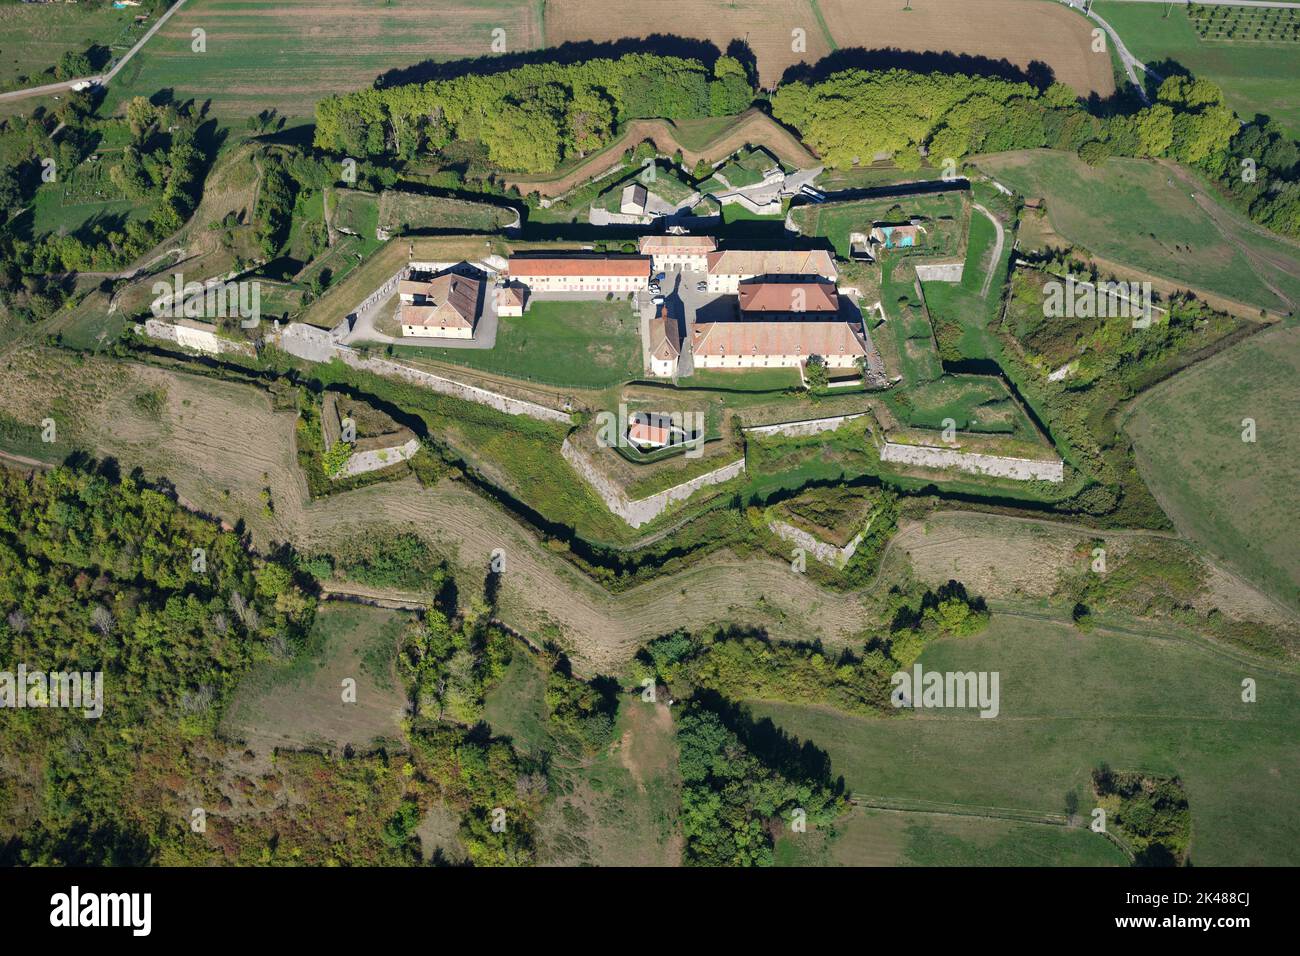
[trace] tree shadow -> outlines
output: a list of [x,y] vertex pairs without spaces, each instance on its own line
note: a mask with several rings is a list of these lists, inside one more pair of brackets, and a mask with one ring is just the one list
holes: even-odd
[[[698,60],[710,69],[722,53],[712,42],[670,34],[652,34],[644,37],[632,37],[609,41],[570,41],[558,46],[514,53],[487,55],[466,59],[442,61],[428,60],[406,67],[391,69],[375,79],[374,87],[379,88],[460,78],[469,75],[484,76],[508,71],[522,66],[546,63],[569,65],[602,58],[615,59],[631,53],[644,53]],[[728,55],[734,56],[748,67],[757,61],[745,42],[737,40],[728,45]]]
[[811,64],[805,63],[794,64],[785,71],[780,81],[782,85],[792,82],[819,82],[838,72],[854,69],[878,71],[896,69],[922,73],[958,73],[998,78],[1009,81],[1027,83],[1042,91],[1055,82],[1055,73],[1047,63],[1035,60],[1023,69],[1005,59],[995,59],[976,55],[934,51],[910,51],[894,47],[870,49],[859,47],[842,48]]
[[725,727],[731,730],[748,750],[765,765],[792,781],[806,780],[820,784],[840,796],[847,792],[843,777],[833,777],[832,764],[828,753],[809,741],[801,741],[776,725],[769,717],[755,720],[748,706],[731,702],[712,690],[700,690],[695,699],[698,704],[716,714]]

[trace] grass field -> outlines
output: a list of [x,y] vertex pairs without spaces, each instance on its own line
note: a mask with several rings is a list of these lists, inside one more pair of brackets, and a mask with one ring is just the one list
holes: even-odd
[[624,298],[607,301],[533,301],[523,317],[500,317],[496,343],[492,349],[446,349],[397,346],[396,351],[403,356],[434,359],[526,380],[561,386],[597,388],[640,377],[642,368],[638,318]]
[[[534,0],[292,0],[286,3],[263,0],[189,0],[117,77],[109,91],[109,110],[137,95],[149,95],[170,88],[177,99],[211,100],[217,118],[234,125],[263,110],[274,110],[293,120],[311,118],[315,102],[327,95],[368,87],[380,73],[426,61],[491,55],[492,30],[504,29],[508,51],[530,50],[541,44],[541,28]],[[206,30],[206,53],[191,51],[191,30]]]
[[[263,663],[242,680],[224,722],[224,732],[267,749],[284,746],[303,747],[323,744],[365,746],[376,738],[399,738],[405,695],[393,669],[398,643],[409,616],[402,613],[357,604],[329,603],[320,606],[306,648],[291,661]],[[346,678],[356,681],[356,702],[344,703],[341,684]]]
[[76,235],[97,225],[109,231],[121,230],[129,220],[146,218],[150,207],[123,197],[107,177],[107,164],[113,160],[103,160],[99,165],[103,169],[83,166],[73,171],[65,182],[46,184],[37,190],[30,220],[31,235],[36,238],[53,233]]
[[[550,766],[559,791],[542,816],[539,837],[543,865],[670,866],[679,864],[681,840],[676,822],[680,803],[676,745],[671,711],[664,703],[648,704],[634,694],[621,696],[612,746],[594,759],[579,761],[558,754]],[[545,723],[545,666],[536,656],[521,650],[515,654],[501,682],[486,695],[484,715],[494,734],[510,737],[517,751],[538,756],[551,750]]]
[[492,233],[498,231],[513,222],[516,217],[509,211],[496,206],[437,196],[432,196],[398,190],[385,190],[379,195],[378,210],[378,226],[396,235],[427,230]]
[[1009,820],[856,807],[829,828],[804,834],[785,834],[776,842],[777,865],[795,866],[1128,866],[1128,859],[1113,843],[1085,828],[1023,823]]
[[520,649],[513,656],[502,679],[485,695],[484,716],[494,735],[510,738],[517,752],[526,754],[543,752],[546,745],[546,733],[544,719],[545,674],[536,658]]
[[35,86],[54,81],[53,73],[45,74],[46,69],[52,69],[65,52],[84,52],[93,45],[109,48],[114,55],[121,55],[148,29],[148,24],[134,25],[134,17],[140,12],[138,8],[114,9],[107,3],[94,9],[85,5],[6,3],[0,5],[0,90],[12,86]]
[[1197,76],[1211,80],[1223,89],[1229,105],[1247,121],[1261,112],[1278,121],[1294,137],[1300,137],[1300,101],[1295,94],[1297,45],[1293,43],[1202,40],[1198,37],[1185,9],[1176,4],[1166,17],[1166,5],[1098,0],[1094,7],[1116,30],[1134,55],[1153,66],[1163,61],[1174,61]]
[[[1300,524],[1300,499],[1292,491],[1300,445],[1290,419],[1300,402],[1300,328],[1290,327],[1264,332],[1159,386],[1136,404],[1125,426],[1135,442],[1142,474],[1178,528],[1289,605],[1300,609],[1300,550],[1295,531]],[[1255,419],[1258,438],[1254,444],[1242,441],[1243,418]]]
[[952,344],[962,358],[987,358],[997,348],[990,340],[989,327],[997,318],[1013,243],[1006,238],[995,262],[992,257],[996,247],[996,228],[989,216],[978,210],[972,210],[962,280],[958,283],[930,282],[922,284],[927,306],[941,347],[952,337]]
[[[938,379],[943,373],[942,365],[932,337],[932,330],[911,282],[914,272],[887,258],[882,265],[882,304],[889,318],[885,327],[877,330],[876,339],[881,342],[882,352],[890,375],[901,374],[906,385],[910,386]],[[907,273],[908,279],[895,278],[900,271]]]
[[[1292,812],[1295,774],[1300,773],[1300,679],[1238,664],[1193,644],[1097,630],[1086,634],[1066,625],[995,615],[988,631],[973,638],[945,640],[926,649],[920,661],[927,670],[999,671],[1001,714],[982,720],[972,711],[926,711],[893,719],[862,719],[829,710],[772,703],[754,704],[755,717],[769,717],[781,728],[828,751],[836,773],[859,795],[1016,811],[1063,813],[1066,791],[1078,790],[1084,811],[1089,807],[1088,774],[1102,760],[1114,767],[1180,775],[1189,795],[1193,822],[1192,860],[1198,865],[1295,865],[1300,857],[1300,823]],[[1257,704],[1241,702],[1242,675],[1256,676],[1262,688]]]
[[612,747],[594,759],[577,765],[556,767],[561,792],[546,810],[541,823],[540,841],[543,861],[555,865],[650,866],[679,866],[682,846],[678,823],[680,803],[676,742],[671,711],[665,703],[642,703],[637,695],[621,695]]
[[1252,306],[1287,312],[1300,302],[1300,249],[1267,234],[1237,214],[1215,202],[1198,181],[1183,180],[1186,174],[1169,164],[1133,159],[1112,159],[1097,168],[1089,167],[1071,153],[1036,150],[999,154],[981,158],[977,164],[1010,187],[1029,197],[1044,197],[1052,226],[1061,237],[1099,256],[1182,283],[1193,290],[1202,288]]
[[945,375],[938,379],[901,392],[888,392],[885,397],[902,422],[911,426],[935,429],[942,428],[943,419],[952,418],[957,430],[987,433],[1012,434],[1031,439],[1036,433],[1031,422],[1000,379],[990,376],[966,375]]
[[1039,0],[980,0],[978,16],[972,16],[968,0],[919,0],[908,7],[893,0],[818,0],[818,7],[835,45],[841,48],[860,47],[872,50],[934,51],[955,53],[1008,62],[1023,69],[1038,60],[1051,66],[1056,80],[1068,85],[1084,96],[1094,91],[1104,98],[1115,90],[1109,56],[1091,51],[1091,23],[1060,5]]

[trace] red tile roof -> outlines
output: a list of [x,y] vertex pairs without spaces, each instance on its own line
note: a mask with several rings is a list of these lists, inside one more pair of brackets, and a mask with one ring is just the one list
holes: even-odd
[[673,360],[680,356],[680,334],[677,321],[669,316],[666,306],[661,306],[658,314],[649,321],[650,350],[653,358],[664,361]]
[[631,441],[638,443],[651,443],[661,445],[667,445],[671,437],[671,433],[668,427],[661,427],[638,421],[631,424],[628,431],[628,436]]
[[482,284],[480,280],[453,273],[444,273],[427,282],[402,282],[402,286],[411,285],[419,287],[412,290],[412,294],[424,296],[428,304],[412,305],[402,305],[401,320],[404,325],[437,326],[459,328],[472,328],[478,314],[480,293]]
[[559,257],[510,257],[508,271],[512,277],[535,276],[573,276],[648,277],[650,269],[650,259],[645,256],[621,256]]
[[772,282],[755,282],[739,285],[739,306],[743,313],[839,313],[839,297],[834,285],[827,283],[797,282],[782,283]]

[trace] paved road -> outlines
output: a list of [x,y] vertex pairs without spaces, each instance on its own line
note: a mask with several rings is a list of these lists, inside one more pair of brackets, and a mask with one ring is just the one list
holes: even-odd
[[106,86],[171,16],[185,4],[186,0],[179,0],[162,15],[138,42],[105,74],[89,77],[76,78],[56,83],[7,92],[0,95],[0,101],[8,101],[56,93],[68,89],[77,84],[84,82]]

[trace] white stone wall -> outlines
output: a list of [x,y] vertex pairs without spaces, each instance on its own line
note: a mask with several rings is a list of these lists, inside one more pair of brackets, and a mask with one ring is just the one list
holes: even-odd
[[745,460],[741,458],[725,466],[643,499],[632,500],[610,479],[600,471],[587,455],[578,449],[566,438],[562,445],[562,455],[584,480],[590,484],[612,512],[636,529],[662,514],[673,503],[687,499],[698,489],[730,480],[745,472]]
[[420,444],[418,439],[412,438],[402,445],[386,448],[354,453],[347,461],[339,473],[333,476],[335,480],[345,477],[352,476],[378,470],[409,459],[419,450]]
[[149,317],[144,324],[144,333],[150,337],[175,343],[181,346],[210,354],[234,353],[249,356],[255,355],[255,348],[249,343],[243,343],[223,338],[210,331],[166,322]]
[[542,420],[568,425],[572,422],[571,416],[566,412],[486,390],[381,358],[364,358],[353,348],[335,344],[324,331],[299,323],[289,323],[280,337],[280,347],[307,361],[324,362],[336,357],[352,367],[389,377],[401,379],[443,394],[491,407],[510,415],[525,415]]
[[568,413],[530,402],[506,396],[384,359],[376,358],[363,358],[353,349],[339,346],[335,348],[336,356],[352,367],[389,377],[401,379],[442,394],[485,405],[509,415],[524,415],[546,421],[569,425],[573,421]]
[[465,327],[457,327],[449,328],[432,326],[403,324],[402,331],[404,336],[451,338],[467,339],[472,338],[472,329]]
[[778,434],[788,437],[802,437],[836,429],[846,422],[866,417],[865,412],[808,420],[796,421],[744,428],[745,434],[765,435]]
[[[765,355],[761,354],[727,355],[706,355],[696,352],[693,361],[695,368],[755,368],[798,367],[807,359],[808,355]],[[837,354],[822,356],[829,368],[849,368],[855,365],[856,355]]]
[[921,281],[934,282],[957,283],[962,281],[964,270],[964,261],[954,263],[946,263],[916,264],[915,268],[917,276]]
[[943,469],[954,469],[973,474],[1022,480],[1040,480],[1058,483],[1064,480],[1062,459],[1040,460],[987,455],[931,446],[911,445],[885,442],[881,450],[881,461]]
[[548,292],[552,293],[575,292],[629,292],[647,289],[649,282],[649,269],[645,275],[632,277],[620,276],[511,276],[514,280],[527,286],[531,292]]
[[652,261],[653,271],[657,273],[680,269],[703,271],[707,270],[707,260],[706,253],[667,254],[652,254]]
[[809,533],[785,522],[774,519],[769,524],[769,528],[779,537],[801,548],[822,563],[838,568],[843,568],[855,552],[866,532],[861,532],[843,548],[836,548],[831,544],[821,541]]

